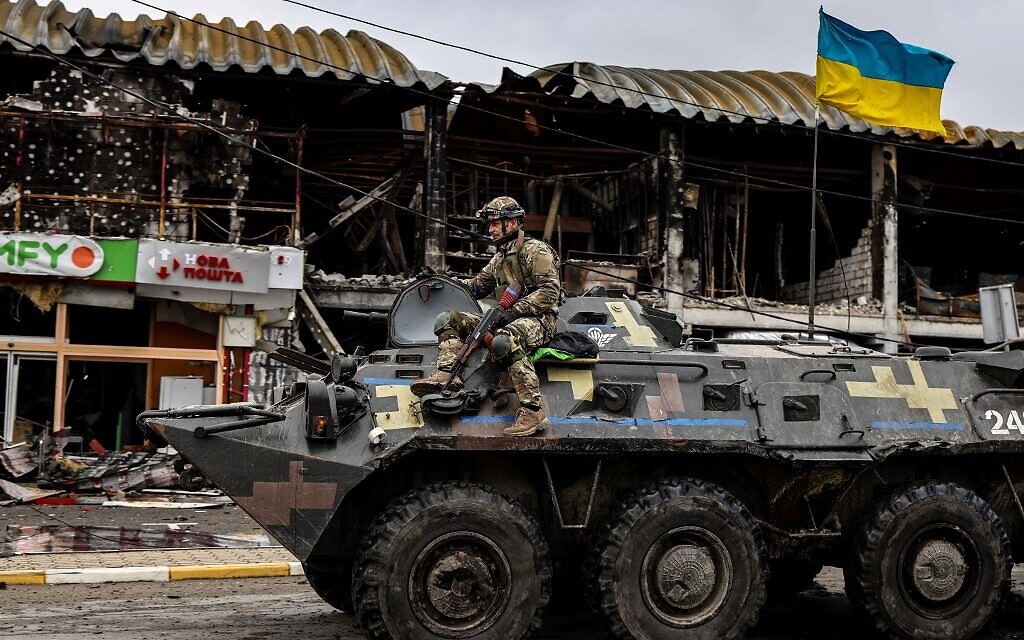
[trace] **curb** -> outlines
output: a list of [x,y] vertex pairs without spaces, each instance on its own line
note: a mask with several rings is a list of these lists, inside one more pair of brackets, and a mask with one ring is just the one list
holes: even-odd
[[305,575],[300,562],[275,562],[269,563],[135,567],[28,570],[0,571],[0,582],[9,585],[38,585],[128,582],[164,582],[197,579],[211,579],[298,576]]

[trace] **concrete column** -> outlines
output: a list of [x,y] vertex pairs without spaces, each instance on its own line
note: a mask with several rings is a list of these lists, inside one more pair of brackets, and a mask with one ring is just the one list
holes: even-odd
[[[875,144],[872,149],[872,180],[873,222],[875,226],[876,250],[872,252],[876,258],[874,266],[877,274],[879,264],[877,258],[881,260],[881,279],[876,281],[876,295],[881,294],[883,314],[882,337],[888,340],[900,340],[898,309],[898,226],[896,201],[897,197],[897,162],[895,145]],[[895,353],[898,349],[898,344],[894,342],[885,342],[880,349],[887,353]]]
[[[680,128],[665,126],[661,129],[660,144],[660,155],[669,160],[661,160],[666,165],[663,173],[665,179],[666,211],[667,209],[664,261],[664,287],[671,291],[683,291],[685,287],[683,275],[684,243],[683,153]],[[676,314],[679,319],[683,322],[683,297],[675,293],[665,292],[668,311]]]
[[417,240],[419,255],[423,264],[439,271],[443,271],[445,267],[445,246],[446,234],[445,230],[446,216],[445,205],[447,126],[447,102],[439,100],[430,100],[426,106],[426,129],[424,143],[425,174],[423,200],[424,210],[428,217]]

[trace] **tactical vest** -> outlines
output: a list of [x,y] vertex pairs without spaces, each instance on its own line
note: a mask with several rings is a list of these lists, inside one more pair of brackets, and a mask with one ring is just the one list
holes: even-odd
[[[535,239],[528,237],[523,235],[512,242],[512,248],[503,258],[501,263],[495,274],[497,284],[493,293],[496,304],[512,278],[523,287],[519,297],[521,299],[536,290],[534,283],[525,278],[523,267],[520,261],[519,253],[529,241],[541,242]],[[557,255],[552,250],[552,256],[557,269],[560,261]],[[557,314],[557,310],[552,310],[550,314]]]

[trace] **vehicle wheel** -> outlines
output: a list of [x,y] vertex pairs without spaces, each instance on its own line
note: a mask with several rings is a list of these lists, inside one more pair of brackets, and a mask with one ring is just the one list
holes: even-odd
[[351,598],[351,581],[343,573],[321,571],[313,568],[304,563],[303,570],[308,583],[317,595],[328,604],[340,611],[347,613],[352,613],[353,609]]
[[694,479],[669,479],[644,491],[623,505],[621,513],[607,528],[588,573],[597,583],[591,586],[598,613],[606,619],[606,627],[616,638],[677,639],[685,629],[686,638],[724,640],[741,637],[755,622],[765,600],[767,572],[766,548],[759,528],[745,507],[722,488]]
[[824,564],[802,554],[769,561],[769,575],[767,585],[768,597],[774,601],[789,598],[811,587],[814,583],[815,578],[823,568]]
[[859,541],[849,576],[860,606],[876,629],[894,638],[943,640],[973,636],[984,628],[997,610],[1009,586],[1011,563],[1010,543],[1000,519],[984,500],[971,491],[950,483],[929,483],[909,490],[885,501]]
[[546,543],[535,520],[516,502],[493,489],[479,484],[446,482],[431,485],[398,499],[375,521],[364,538],[353,572],[353,591],[357,619],[370,639],[444,639],[515,640],[528,637],[540,627],[543,610],[550,597],[552,571]]

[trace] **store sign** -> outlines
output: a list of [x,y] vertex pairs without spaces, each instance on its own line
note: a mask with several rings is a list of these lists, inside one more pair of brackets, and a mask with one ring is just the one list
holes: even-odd
[[104,261],[104,250],[94,241],[86,237],[65,235],[25,233],[0,233],[0,273],[11,274],[60,276],[85,278],[99,271]]
[[140,283],[193,288],[260,293],[267,292],[271,258],[269,251],[235,246],[194,243],[180,243],[143,239],[139,241],[138,258],[136,265],[136,282]]
[[299,290],[303,288],[304,263],[304,252],[298,248],[283,246],[271,246],[270,252],[269,288]]
[[138,252],[138,240],[133,238],[94,238],[102,249],[104,258],[102,268],[90,277],[90,280],[123,283],[134,283],[135,277]]

